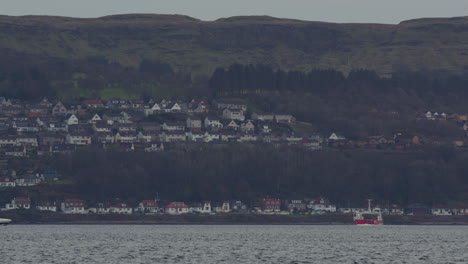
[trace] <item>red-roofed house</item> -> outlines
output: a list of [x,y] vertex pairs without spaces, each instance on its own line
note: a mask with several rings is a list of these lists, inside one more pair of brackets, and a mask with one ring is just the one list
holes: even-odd
[[55,202],[41,202],[36,206],[36,210],[37,209],[41,211],[48,211],[55,212],[57,211],[57,207]]
[[280,199],[276,198],[264,198],[263,201],[262,206],[262,210],[264,211],[271,212],[276,211],[280,211],[281,203]]
[[133,213],[133,209],[125,203],[118,203],[114,205],[111,205],[110,208],[110,213],[121,214],[131,214]]
[[167,214],[171,214],[175,215],[180,214],[185,214],[189,212],[189,206],[188,206],[182,202],[173,202],[171,203],[165,207],[165,213]]
[[31,202],[29,197],[15,197],[11,202],[11,204],[6,204],[5,206],[5,210],[21,209],[30,209],[31,205]]
[[84,203],[82,200],[78,199],[66,199],[65,201],[61,203],[61,210],[63,213],[70,214],[85,214]]
[[145,200],[141,201],[137,209],[139,212],[146,213],[158,213],[159,211],[159,207],[157,201],[153,200]]

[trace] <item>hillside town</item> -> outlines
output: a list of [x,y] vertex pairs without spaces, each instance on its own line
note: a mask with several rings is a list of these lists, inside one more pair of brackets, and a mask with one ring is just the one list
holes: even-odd
[[[286,113],[274,113],[251,109],[246,101],[238,98],[229,98],[213,100],[194,99],[188,102],[177,100],[106,100],[85,100],[75,103],[52,102],[45,98],[37,102],[25,102],[1,97],[0,102],[0,152],[5,157],[34,157],[59,153],[70,153],[87,146],[96,146],[102,148],[111,148],[116,150],[153,152],[164,151],[169,146],[180,144],[203,143],[252,143],[279,144],[302,147],[311,150],[320,150],[324,148],[357,148],[402,150],[422,144],[465,146],[466,138],[444,139],[397,133],[393,135],[378,135],[360,139],[350,139],[337,132],[332,132],[328,135],[322,135],[309,129],[304,131],[296,128],[308,123],[298,122],[293,115]],[[458,123],[461,130],[468,130],[466,115],[425,112],[417,120],[445,121]]]
[[237,200],[227,201],[212,203],[208,201],[188,203],[177,201],[170,201],[162,202],[158,199],[153,199],[143,200],[136,204],[129,204],[121,201],[113,203],[100,202],[89,204],[83,200],[74,198],[68,198],[61,201],[33,201],[28,197],[14,197],[10,203],[4,205],[1,211],[18,210],[35,210],[44,212],[66,214],[127,214],[143,215],[162,214],[172,215],[193,214],[209,214],[207,215],[234,213],[247,214],[277,214],[286,215],[293,214],[312,215],[335,214],[350,214],[358,212],[363,213],[380,213],[390,215],[420,215],[429,214],[437,216],[462,215],[468,215],[468,206],[438,206],[428,207],[421,204],[413,204],[405,206],[401,206],[393,204],[384,205],[374,204],[371,206],[364,203],[359,207],[339,207],[323,197],[299,199],[292,199],[282,200],[278,198],[267,197],[260,200],[255,205],[249,205]]

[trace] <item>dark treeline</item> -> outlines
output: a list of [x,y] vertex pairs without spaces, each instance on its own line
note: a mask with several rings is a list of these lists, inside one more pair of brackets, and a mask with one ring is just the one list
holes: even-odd
[[395,93],[400,90],[420,96],[431,94],[437,96],[446,96],[452,94],[465,97],[468,89],[468,79],[464,76],[449,76],[440,74],[411,72],[403,72],[395,73],[389,78],[379,77],[376,72],[367,70],[353,70],[346,77],[342,72],[332,69],[319,69],[308,72],[275,70],[265,65],[245,65],[235,64],[227,68],[216,68],[210,80],[210,88],[213,94],[220,96],[250,94],[268,92],[304,92],[322,95],[341,93],[360,94]]
[[[421,202],[429,205],[445,203],[464,202],[468,201],[468,153],[456,152],[452,149],[436,148],[418,152],[394,153],[361,152],[357,151],[343,152],[312,152],[299,149],[249,145],[231,145],[233,146],[205,147],[190,150],[155,153],[132,153],[95,150],[80,151],[72,155],[55,158],[50,161],[75,182],[72,193],[67,192],[64,196],[78,196],[93,201],[104,201],[115,198],[131,201],[152,198],[157,195],[164,200],[198,201],[205,200],[219,201],[226,199],[241,199],[247,202],[254,202],[263,197],[270,196],[282,198],[297,198],[325,196],[342,205],[359,205],[366,198],[372,198],[382,203],[394,203],[405,204],[413,202]],[[40,192],[49,199],[62,198],[46,192]]]
[[68,99],[99,98],[103,89],[118,87],[135,97],[148,98],[156,96],[182,96],[196,91],[197,87],[194,87],[190,74],[175,71],[168,63],[143,58],[138,67],[132,68],[109,62],[105,56],[94,56],[79,60],[52,59],[45,61],[30,59],[22,62],[22,57],[0,57],[0,96],[25,100],[39,99],[45,96],[49,98],[64,97]]

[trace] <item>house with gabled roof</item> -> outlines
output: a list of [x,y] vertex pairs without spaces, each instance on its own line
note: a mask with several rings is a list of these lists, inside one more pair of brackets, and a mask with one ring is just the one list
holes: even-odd
[[343,135],[335,133],[332,133],[328,139],[331,140],[346,140],[346,139]]
[[227,108],[222,111],[222,116],[224,119],[228,119],[235,120],[243,121],[245,120],[244,111],[240,109],[231,109]]
[[202,119],[198,117],[192,116],[188,116],[186,120],[186,126],[191,130],[200,130],[202,127]]
[[99,115],[99,113],[98,115],[97,113],[93,115],[88,121],[88,123],[93,124],[95,124],[102,121],[102,119]]
[[68,114],[69,114],[69,112],[67,108],[63,103],[59,101],[52,109],[52,115],[55,116],[64,116]]
[[135,133],[129,132],[117,132],[115,136],[115,142],[118,143],[135,143],[139,140],[137,140],[137,136]]
[[206,116],[204,120],[204,125],[206,129],[214,129],[212,128],[218,129],[222,129],[223,127],[223,125],[218,117],[214,116]]
[[70,115],[69,115],[65,118],[64,122],[68,125],[77,125],[79,124],[79,120],[76,115],[72,114]]
[[255,126],[251,120],[246,120],[248,121],[243,122],[240,127],[241,131],[245,133],[252,132],[256,131],[255,130]]
[[234,120],[229,120],[225,122],[223,122],[223,125],[226,130],[227,129],[237,131],[240,127],[240,125]]
[[231,206],[229,201],[224,201],[224,202],[216,204],[213,207],[213,211],[217,213],[230,213],[231,211]]
[[164,131],[161,135],[161,141],[166,142],[171,142],[186,141],[186,133],[182,131]]
[[189,131],[187,134],[187,138],[189,141],[196,142],[200,142],[204,141],[205,133],[201,131]]
[[266,212],[279,212],[281,208],[281,200],[277,198],[264,198],[262,201],[262,210]]
[[61,211],[66,214],[85,214],[86,212],[84,207],[85,207],[84,201],[79,199],[65,199],[61,204]]
[[247,110],[247,104],[245,100],[237,98],[221,98],[223,99],[218,99],[214,101],[214,105],[219,109],[223,109],[228,108],[233,109],[237,109],[245,111]]
[[173,102],[166,105],[166,106],[162,108],[162,111],[168,113],[177,113],[182,112],[182,108],[180,104],[176,102]]
[[25,209],[27,210],[31,208],[31,201],[29,197],[16,197],[14,198],[13,198],[10,204],[6,204],[5,206],[5,210]]
[[36,206],[36,209],[40,211],[44,211],[55,212],[57,211],[57,207],[55,202],[41,201],[43,202],[39,202]]
[[184,202],[171,202],[171,203],[166,206],[165,205],[164,212],[167,214],[176,215],[189,213],[190,209]]
[[66,137],[66,142],[67,144],[78,145],[90,145],[92,141],[92,137],[91,134],[80,132],[71,132],[73,133],[68,133]]
[[109,211],[110,213],[119,214],[132,214],[133,212],[133,208],[128,205],[129,204],[123,203],[119,203],[112,205],[109,207]]
[[205,131],[203,139],[204,142],[208,142],[219,141],[220,139],[220,135],[216,133],[212,132]]
[[105,203],[100,202],[96,204],[95,205],[95,206],[89,208],[88,211],[89,213],[96,214],[106,214],[110,213],[110,209],[108,205]]
[[296,121],[296,120],[292,115],[288,114],[280,114],[276,113],[274,118],[277,123],[295,123]]
[[257,141],[257,136],[255,134],[251,134],[247,133],[248,134],[241,134],[238,138],[238,142],[253,142]]
[[211,202],[210,201],[206,201],[203,203],[198,203],[190,207],[190,211],[193,213],[208,214],[212,212]]
[[150,214],[159,213],[160,211],[158,203],[156,200],[144,200],[140,202],[139,205],[136,210],[137,212]]
[[336,212],[336,206],[330,202],[327,198],[319,197],[311,200],[307,206],[307,208],[311,210],[312,211],[317,211],[332,212]]

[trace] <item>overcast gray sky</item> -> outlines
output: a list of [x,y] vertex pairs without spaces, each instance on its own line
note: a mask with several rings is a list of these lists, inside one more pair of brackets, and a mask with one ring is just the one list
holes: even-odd
[[218,18],[241,15],[268,15],[278,17],[317,21],[340,22],[398,23],[403,20],[425,17],[443,17],[468,16],[468,0],[0,0],[0,14],[7,15],[54,15],[80,17],[96,17],[113,14],[136,13],[182,14],[205,20],[214,20]]

